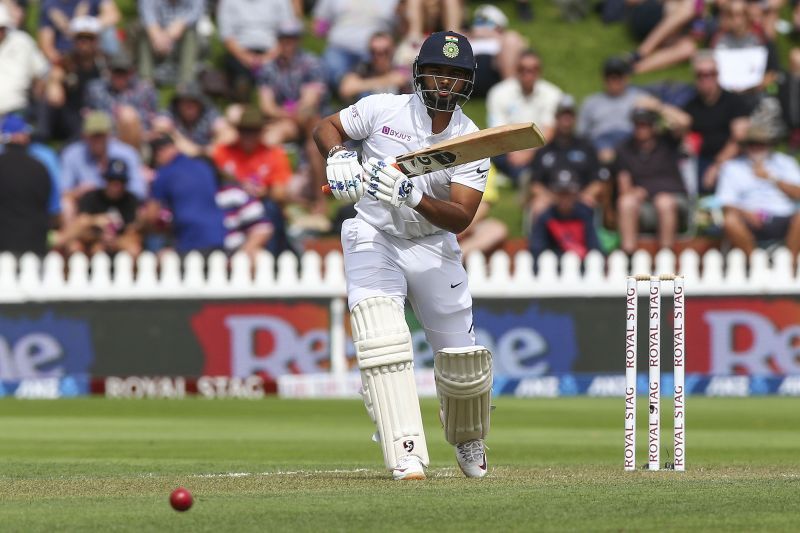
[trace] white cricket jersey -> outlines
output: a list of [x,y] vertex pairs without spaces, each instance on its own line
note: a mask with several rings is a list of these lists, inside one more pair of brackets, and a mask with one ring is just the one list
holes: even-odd
[[[423,103],[416,94],[404,95],[379,94],[365,97],[339,113],[345,133],[353,140],[363,140],[362,161],[372,157],[380,159],[398,156],[455,137],[478,131],[477,127],[459,108],[453,113],[448,127],[440,134],[432,134],[432,122]],[[370,224],[392,235],[406,239],[447,232],[428,221],[411,207],[394,208],[368,195],[364,195],[355,205],[359,216]],[[489,159],[482,159],[474,162],[412,178],[414,185],[427,195],[440,200],[449,200],[451,181],[484,192],[489,166]]]

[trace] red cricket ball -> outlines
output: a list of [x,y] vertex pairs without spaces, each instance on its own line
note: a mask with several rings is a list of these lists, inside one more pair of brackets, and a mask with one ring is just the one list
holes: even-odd
[[192,506],[193,500],[191,493],[186,489],[182,487],[179,487],[172,492],[170,496],[170,503],[174,510],[182,512],[187,511]]

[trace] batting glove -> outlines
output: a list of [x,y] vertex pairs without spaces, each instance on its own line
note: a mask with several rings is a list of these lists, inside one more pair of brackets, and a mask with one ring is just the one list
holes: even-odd
[[422,199],[423,195],[422,191],[415,187],[412,181],[393,165],[395,161],[393,157],[382,160],[374,158],[370,158],[362,165],[369,182],[366,192],[379,200],[398,208],[404,205],[411,207],[416,207]]
[[362,179],[362,169],[359,163],[356,151],[348,151],[342,150],[337,152],[327,159],[326,173],[329,187],[333,196],[337,199],[353,203],[356,202],[363,196],[364,190]]

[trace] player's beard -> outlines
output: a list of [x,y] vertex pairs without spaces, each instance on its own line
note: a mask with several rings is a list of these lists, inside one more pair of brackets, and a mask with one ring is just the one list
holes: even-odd
[[[415,92],[427,108],[436,111],[452,112],[458,107],[463,106],[469,99],[473,90],[475,74],[473,70],[471,79],[444,76],[429,74],[419,74],[417,65],[415,63],[414,68],[414,76]],[[451,80],[450,88],[446,97],[440,96],[439,79],[446,79]],[[424,82],[426,78],[432,78],[434,88],[428,90]],[[458,83],[463,83],[463,89],[458,92],[452,90],[460,84]]]

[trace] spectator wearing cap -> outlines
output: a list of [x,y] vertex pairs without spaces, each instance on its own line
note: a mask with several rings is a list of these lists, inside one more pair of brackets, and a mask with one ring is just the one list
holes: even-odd
[[751,124],[744,135],[742,155],[727,161],[721,165],[716,197],[724,212],[723,226],[725,234],[731,245],[749,254],[756,246],[783,241],[796,261],[800,248],[800,211],[798,207],[800,200],[800,167],[795,159],[787,155],[773,150],[774,141],[765,128],[758,124]]
[[[0,138],[14,139],[14,144],[26,147],[28,155],[32,156],[45,166],[53,184],[53,195],[59,197],[58,203],[52,207],[56,211],[60,212],[60,186],[61,172],[59,158],[55,151],[48,145],[32,140],[32,128],[20,114],[8,114],[3,120],[0,129]],[[0,152],[4,151],[5,141],[0,141]]]
[[219,0],[217,7],[217,21],[220,38],[225,49],[224,64],[234,99],[243,102],[249,100],[250,91],[262,66],[275,57],[278,28],[284,22],[296,19],[291,0]]
[[739,154],[739,143],[743,138],[749,123],[749,107],[741,96],[722,89],[719,83],[717,64],[711,51],[700,51],[693,57],[692,65],[695,81],[696,94],[683,108],[691,117],[691,137],[699,148],[697,155],[697,173],[700,180],[698,187],[700,194],[708,194],[714,191],[721,164]]
[[579,112],[577,125],[578,133],[592,141],[602,163],[607,163],[613,160],[615,147],[630,137],[633,127],[630,119],[631,113],[638,98],[644,93],[639,89],[629,86],[630,69],[628,63],[619,58],[610,58],[604,62],[603,70],[604,88],[603,92],[593,94],[586,98]]
[[38,42],[40,47],[49,61],[55,64],[60,63],[64,55],[71,50],[74,44],[72,37],[70,25],[72,20],[77,17],[90,16],[98,18],[101,24],[101,48],[108,54],[118,53],[120,47],[116,33],[116,25],[121,21],[121,14],[114,0],[44,0],[41,4],[37,35]]
[[203,159],[188,157],[180,153],[170,136],[159,136],[150,144],[156,175],[152,188],[152,197],[145,205],[144,219],[150,227],[159,226],[164,208],[170,212],[175,249],[182,254],[195,250],[205,253],[226,249],[231,252],[239,248],[252,255],[263,249],[271,234],[271,226],[266,222],[261,202],[250,202],[246,195],[235,198],[229,187],[220,188],[220,181],[213,167]]
[[4,119],[0,131],[5,149],[0,154],[0,252],[10,252],[16,254],[31,252],[41,255],[46,254],[49,229],[58,226],[60,209],[58,187],[53,183],[52,178],[47,169],[42,163],[28,153],[28,144],[30,140],[30,128],[18,117],[13,115]]
[[390,35],[395,26],[397,18],[398,0],[321,0],[315,4],[313,12],[315,34],[326,38],[326,44],[321,59],[327,73],[329,85],[333,91],[337,89],[346,75],[354,70],[356,66],[369,61],[371,57],[370,50],[372,36],[379,32]]
[[475,8],[471,26],[467,35],[472,47],[477,67],[472,97],[482,97],[486,96],[490,88],[501,81],[514,77],[517,73],[516,69],[519,57],[526,47],[525,38],[519,33],[509,28],[509,19],[499,7],[489,4],[482,4]]
[[368,95],[384,93],[393,94],[405,94],[413,92],[411,85],[411,71],[406,67],[396,65],[393,60],[395,49],[394,41],[391,34],[381,32],[373,35],[369,42],[369,60],[359,64],[342,78],[338,90],[340,98],[345,102],[351,103]]
[[581,203],[593,209],[600,205],[607,207],[610,190],[608,169],[599,163],[593,145],[586,139],[575,133],[575,119],[576,107],[574,98],[570,95],[564,95],[557,106],[553,139],[548,144],[536,151],[531,168],[531,176],[529,210],[532,222],[553,205],[555,197],[552,193],[552,187],[562,169],[568,169],[574,174],[580,186],[579,197]]
[[288,200],[290,181],[292,177],[291,165],[287,155],[280,145],[267,145],[262,142],[265,121],[263,115],[256,106],[246,106],[236,126],[237,138],[233,143],[216,146],[212,157],[218,168],[241,184],[250,195],[262,199],[267,199],[282,205]]
[[70,221],[75,212],[78,198],[85,192],[106,185],[102,175],[108,167],[109,161],[116,159],[124,161],[127,166],[129,175],[126,188],[141,200],[145,198],[147,191],[147,184],[141,172],[142,163],[137,151],[111,135],[112,125],[110,115],[101,111],[91,111],[86,116],[82,127],[83,138],[67,146],[62,153],[62,182],[63,202],[65,209],[65,218]]
[[[685,219],[688,212],[688,201],[682,175],[679,166],[681,155],[681,139],[690,121],[688,115],[676,107],[663,104],[653,97],[641,98],[631,113],[631,120],[634,125],[634,132],[630,139],[620,146],[617,153],[618,223],[622,250],[631,255],[637,248],[640,229],[657,230],[658,241],[660,248],[671,248],[675,241],[681,218]],[[664,121],[668,131],[660,134],[656,126],[659,121]]]
[[92,109],[103,111],[114,117],[117,134],[120,139],[138,150],[142,146],[145,134],[152,129],[152,122],[158,111],[158,95],[152,84],[138,77],[132,60],[127,53],[122,52],[110,58],[108,77],[95,80],[89,83],[87,90],[87,106]]
[[38,49],[35,42],[27,33],[14,28],[12,19],[5,5],[0,4],[0,73],[2,73],[2,83],[0,83],[0,115],[15,112],[24,112],[30,107],[29,96],[32,90],[41,93],[41,87],[37,87],[37,81],[43,79],[48,69],[47,61]]
[[599,242],[594,225],[594,211],[580,201],[581,181],[575,172],[568,168],[562,168],[555,174],[554,179],[548,186],[553,197],[553,204],[536,219],[531,230],[529,240],[529,249],[536,259],[546,250],[550,250],[559,256],[567,252],[573,252],[583,259],[590,250],[600,250]]
[[110,159],[106,168],[102,175],[104,182],[104,187],[88,191],[79,198],[77,205],[78,213],[74,220],[66,227],[60,240],[62,248],[69,253],[80,252],[90,255],[100,252],[111,253],[125,251],[135,256],[141,251],[141,240],[136,230],[135,223],[140,200],[126,189],[130,173],[127,163],[120,159]]
[[[563,93],[557,86],[540,77],[541,61],[538,53],[532,50],[526,50],[518,58],[516,76],[500,82],[489,90],[487,101],[488,126],[492,127],[521,122],[534,122],[540,127],[546,138],[552,138],[556,109]],[[534,156],[534,149],[509,153],[493,158],[493,162],[499,170],[518,184],[523,173],[528,171]]]
[[153,125],[155,131],[169,134],[174,140],[180,151],[188,156],[211,155],[212,147],[222,135],[226,127],[225,122],[215,107],[205,95],[197,81],[177,85],[175,94],[167,110],[154,120]]
[[18,28],[24,27],[27,15],[28,0],[0,0],[0,4],[5,6],[11,18],[12,24],[13,27]]
[[303,145],[305,158],[309,166],[312,180],[303,190],[303,196],[309,199],[321,200],[320,186],[325,180],[325,163],[319,152],[313,139],[313,130],[320,120],[328,95],[321,63],[316,56],[300,48],[300,40],[303,30],[302,26],[296,19],[281,25],[278,32],[277,57],[264,66],[259,77],[259,106],[269,121],[265,134],[267,145],[273,146],[291,142],[299,142]]
[[[146,33],[139,39],[139,74],[145,79],[152,82],[156,80],[161,84],[187,83],[194,80],[199,51],[197,25],[204,13],[205,5],[204,0],[138,0],[139,17]],[[177,62],[177,76],[174,74]]]
[[81,134],[82,112],[86,106],[86,91],[90,82],[100,79],[106,67],[106,57],[99,49],[98,36],[102,26],[98,18],[89,16],[75,17],[71,22],[70,27],[74,41],[74,45],[71,51],[65,55],[60,63],[53,65],[48,75],[45,90],[45,97],[38,107],[37,118],[37,132],[44,138],[51,140],[64,140],[75,141]]

